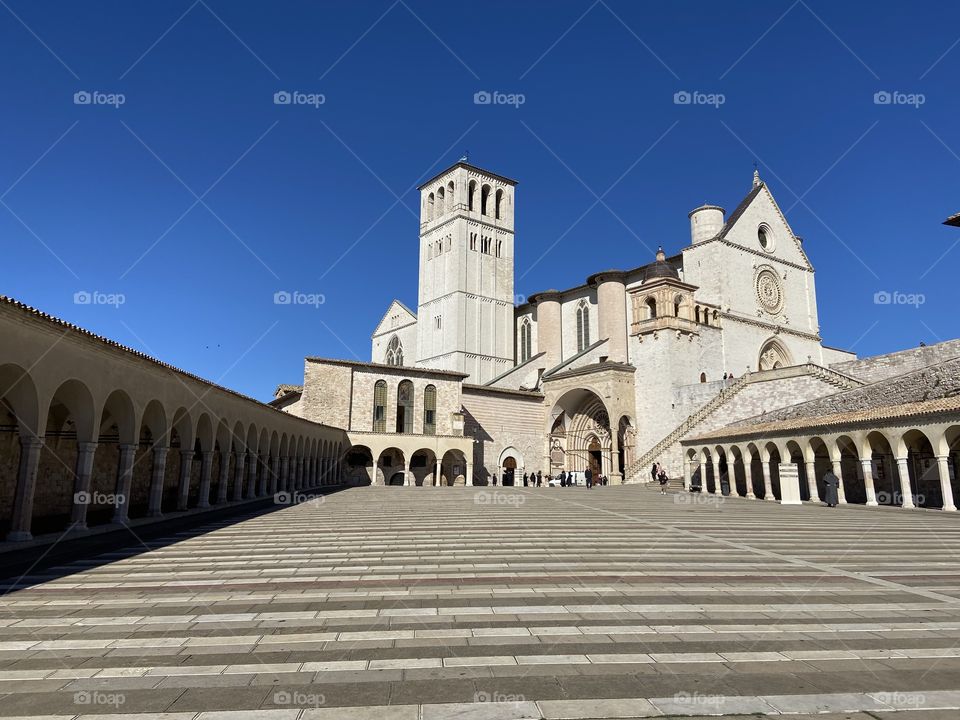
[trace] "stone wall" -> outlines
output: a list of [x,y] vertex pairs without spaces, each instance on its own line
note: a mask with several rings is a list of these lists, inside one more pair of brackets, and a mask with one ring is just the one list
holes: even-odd
[[308,358],[305,362],[303,390],[300,403],[300,415],[306,419],[331,425],[342,428],[350,428],[351,395],[352,391],[352,369],[346,365],[326,363]]
[[464,385],[462,399],[464,414],[465,434],[475,438],[473,463],[475,477],[478,484],[489,481],[491,474],[498,471],[501,454],[510,447],[517,451],[518,467],[529,472],[540,470],[546,472],[547,466],[545,458],[546,446],[543,396],[536,394],[523,395],[518,393]]
[[876,382],[960,357],[960,339],[936,344],[931,346],[914,348],[902,351],[846,362],[841,362],[830,365],[832,369],[839,371],[870,383]]

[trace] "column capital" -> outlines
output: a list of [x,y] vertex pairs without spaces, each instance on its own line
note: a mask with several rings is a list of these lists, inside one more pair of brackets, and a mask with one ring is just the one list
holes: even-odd
[[21,434],[20,442],[24,450],[38,449],[45,444],[45,437],[36,435],[22,436]]
[[98,447],[98,443],[96,442],[79,441],[77,444],[78,452],[85,453],[90,453],[95,452]]

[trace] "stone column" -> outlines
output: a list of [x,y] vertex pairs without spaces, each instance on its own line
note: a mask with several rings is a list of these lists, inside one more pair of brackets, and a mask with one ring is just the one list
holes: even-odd
[[956,508],[950,478],[949,456],[944,455],[942,456],[937,456],[938,470],[940,481],[943,500],[943,511],[956,511]]
[[21,450],[18,471],[18,479],[12,512],[10,531],[7,536],[7,541],[27,541],[32,539],[31,529],[33,502],[35,492],[39,462],[44,439],[39,437],[33,437],[25,438],[21,437],[20,442]]
[[248,455],[248,475],[245,493],[245,498],[250,499],[256,497],[256,484],[257,480],[259,459],[255,453],[251,452]]
[[868,458],[860,460],[865,488],[867,506],[878,506],[873,477],[872,459]]
[[744,472],[746,495],[746,499],[756,499],[753,480],[752,469],[752,462],[748,462],[746,456],[741,456],[741,462]]
[[231,453],[221,451],[220,456],[221,463],[219,480],[218,495],[216,501],[217,504],[223,504],[227,501],[230,463],[230,457]]
[[832,466],[832,470],[838,479],[839,483],[838,488],[838,500],[839,504],[847,504],[845,493],[844,483],[843,479],[841,462],[838,460],[831,460]]
[[75,529],[83,530],[87,528],[86,518],[90,500],[90,492],[93,464],[98,443],[88,442],[78,442],[77,446],[78,450],[75,473],[76,477],[74,489],[74,496],[71,517],[71,523]]
[[692,482],[692,478],[691,463],[689,459],[685,457],[684,462],[684,491],[689,492]]
[[308,481],[307,486],[311,488],[315,487],[317,483],[317,458],[312,456],[309,459],[309,466]]
[[115,511],[111,522],[123,524],[127,522],[132,483],[133,467],[137,446],[133,444],[120,444],[119,449],[118,478],[116,488]]
[[815,462],[808,462],[805,463],[808,488],[810,495],[810,500],[815,501],[820,500],[819,492],[817,484]]
[[214,451],[203,451],[201,462],[201,473],[198,504],[198,508],[206,508],[210,506],[209,498],[212,472],[212,467]]
[[770,463],[761,459],[761,463],[764,485],[764,501],[776,501],[772,487],[770,468]]
[[441,463],[440,459],[436,459],[435,463],[434,486],[439,488],[441,479]]
[[281,468],[280,487],[281,491],[286,492],[289,490],[289,473],[290,459],[287,455],[281,458]]
[[898,457],[896,460],[901,489],[902,503],[901,507],[905,509],[915,508],[910,483],[908,461],[908,457]]
[[294,485],[294,490],[299,490],[303,487],[304,467],[304,458],[299,456],[296,460],[296,473]]
[[187,510],[189,490],[194,459],[194,452],[190,450],[185,451],[182,447],[180,453],[180,475],[179,479],[177,508],[178,512]]
[[233,501],[238,501],[243,500],[243,490],[245,474],[244,472],[245,468],[246,453],[241,451],[235,453],[235,480]]
[[473,466],[471,462],[466,462],[465,483],[466,486],[473,486]]
[[271,471],[270,488],[268,494],[273,495],[278,493],[280,472],[280,456],[273,456],[271,459]]
[[153,446],[153,465],[151,475],[151,483],[149,491],[148,508],[148,517],[159,517],[163,514],[161,510],[162,504],[162,498],[165,475],[166,460],[169,448],[160,446]]

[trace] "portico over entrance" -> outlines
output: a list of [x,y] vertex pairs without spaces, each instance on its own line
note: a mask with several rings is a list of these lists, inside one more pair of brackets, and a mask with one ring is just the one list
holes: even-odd
[[631,365],[607,361],[550,376],[544,379],[545,406],[550,408],[546,418],[546,456],[551,476],[564,472],[583,472],[589,469],[595,477],[605,474],[614,485],[622,482],[624,469],[631,459],[624,453],[632,451],[632,438],[636,427],[633,419],[634,369]]

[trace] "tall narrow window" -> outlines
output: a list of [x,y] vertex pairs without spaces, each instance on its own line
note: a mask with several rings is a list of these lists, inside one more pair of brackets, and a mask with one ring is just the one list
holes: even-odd
[[502,256],[502,240],[497,240],[496,247],[496,257],[499,258]]
[[481,204],[480,211],[481,215],[485,216],[489,216],[489,209],[488,202],[491,189],[489,185],[483,185],[481,189]]
[[650,320],[657,318],[657,309],[656,300],[651,297],[647,298],[645,302],[647,310],[647,319]]
[[498,189],[495,194],[495,219],[502,219],[503,201],[504,194],[502,189]]
[[468,210],[473,211],[475,207],[476,181],[471,179],[468,186]]
[[532,328],[529,318],[524,318],[521,323],[520,332],[520,361],[525,362],[529,360],[532,355]]
[[435,201],[435,197],[433,193],[430,193],[427,198],[426,221],[432,221],[434,214]]
[[384,380],[380,380],[375,383],[374,394],[373,421],[372,431],[376,432],[386,432],[386,414],[387,392],[387,385]]
[[469,248],[472,252],[476,250],[476,241],[477,233],[470,233],[469,242]]
[[396,432],[409,434],[413,432],[413,424],[414,390],[412,382],[408,380],[403,380],[398,387],[396,423]]
[[589,305],[586,300],[581,300],[576,311],[577,333],[577,348],[578,352],[585,350],[590,345],[590,334]]
[[447,188],[447,210],[451,212],[454,208],[455,188],[453,181],[449,181]]
[[440,186],[436,192],[436,216],[438,218],[444,214],[445,210],[445,191],[443,186]]
[[428,385],[424,391],[424,403],[423,434],[432,435],[436,434],[436,388],[432,385]]

